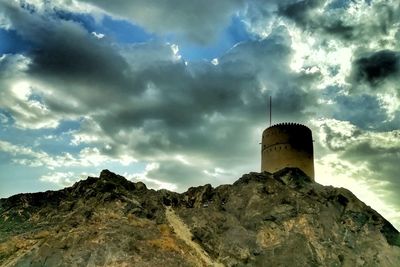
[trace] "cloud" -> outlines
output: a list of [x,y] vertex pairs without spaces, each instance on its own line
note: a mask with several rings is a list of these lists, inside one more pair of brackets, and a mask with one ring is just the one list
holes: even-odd
[[[400,184],[397,178],[398,177],[396,162],[400,162],[400,132],[398,129],[384,132],[374,132],[362,130],[349,122],[333,120],[324,120],[320,125],[321,132],[319,133],[321,145],[322,143],[331,151],[338,152],[338,157],[343,160],[351,162],[355,166],[362,164],[366,167],[367,171],[359,176],[368,179],[387,181],[386,185],[390,185],[385,189],[390,192],[390,187],[395,188],[400,188]],[[398,205],[400,201],[395,200]]]
[[9,118],[5,115],[1,113],[0,114],[0,123],[3,124],[7,124],[9,122]]
[[[245,43],[237,46],[224,56],[219,59],[220,63],[216,66],[209,63],[185,64],[174,60],[145,64],[145,69],[137,69],[141,77],[148,80],[147,87],[143,93],[129,99],[129,104],[124,101],[115,106],[106,107],[108,111],[93,115],[83,121],[82,128],[74,134],[76,143],[86,142],[92,145],[102,146],[101,152],[113,157],[128,151],[136,159],[146,161],[157,161],[160,167],[150,173],[151,177],[176,182],[182,188],[189,184],[193,185],[207,171],[211,174],[215,168],[232,169],[231,165],[247,165],[242,162],[242,156],[232,157],[236,154],[257,155],[260,127],[264,126],[267,94],[274,94],[275,108],[282,118],[288,117],[306,120],[309,115],[308,108],[315,100],[315,95],[308,85],[316,80],[313,75],[291,72],[288,67],[290,52],[289,39],[283,28],[264,40]],[[182,155],[192,165],[188,166],[179,161],[170,161],[171,155]],[[242,172],[244,167],[238,167]],[[264,92],[262,86],[267,88]]]
[[355,82],[366,82],[375,87],[382,83],[386,79],[393,77],[399,78],[397,77],[400,72],[400,53],[398,52],[387,50],[381,50],[364,55],[360,56],[356,59],[353,62],[352,74],[351,75]]
[[[284,1],[279,3],[277,12],[292,21],[298,26],[321,37],[333,38],[346,43],[358,43],[358,47],[367,44],[369,48],[395,45],[393,38],[396,31],[394,31],[396,23],[400,21],[399,10],[400,8],[396,1],[382,1],[378,0],[374,1],[325,1],[304,0],[300,1]],[[369,36],[375,36],[375,40],[371,40]],[[366,43],[359,43],[364,40]]]
[[[387,104],[382,102],[377,96],[365,93],[361,93],[359,94],[355,94],[351,96],[339,95],[334,98],[336,102],[336,109],[333,113],[333,116],[337,119],[341,120],[350,121],[355,125],[363,129],[372,129],[370,128],[378,129],[387,122],[388,116],[388,112],[386,109]],[[343,110],[348,110],[344,114]],[[355,109],[352,107],[358,107]]]
[[[62,175],[65,168],[85,169],[108,164],[122,166],[140,164],[148,166],[145,170],[125,174],[133,179],[143,180],[156,188],[165,187],[182,192],[189,186],[207,183],[218,184],[231,182],[244,172],[259,170],[260,150],[259,143],[261,132],[268,125],[267,98],[273,96],[273,121],[293,121],[309,124],[310,120],[319,121],[314,126],[317,168],[329,168],[328,179],[337,175],[345,183],[344,174],[348,169],[350,180],[363,182],[368,190],[378,190],[387,202],[399,204],[392,196],[398,185],[394,178],[398,149],[395,133],[400,125],[398,74],[399,31],[396,26],[399,21],[398,3],[394,1],[226,1],[192,2],[175,0],[161,3],[157,1],[52,1],[30,0],[12,2],[0,1],[0,27],[10,29],[28,44],[23,52],[0,56],[0,114],[6,115],[8,140],[1,140],[0,149],[16,163],[52,171],[42,179],[62,185],[72,182],[76,172]],[[185,44],[195,42],[206,49],[232,21],[232,16],[244,23],[251,37],[235,45],[212,61],[185,61],[180,52],[188,49]],[[151,39],[136,43],[121,42],[112,36],[118,29],[99,30],[105,13],[113,19],[123,18],[125,23],[154,33]],[[35,136],[64,136],[51,143]],[[66,126],[69,122],[75,123],[73,129]]]
[[[31,12],[14,5],[3,4],[8,11],[7,15],[10,20],[15,31],[26,40],[32,43],[33,49],[28,51],[24,56],[6,56],[2,61],[7,77],[4,87],[10,89],[21,84],[21,80],[29,87],[32,94],[40,97],[40,101],[35,101],[23,99],[16,99],[9,101],[3,97],[3,105],[13,110],[12,115],[17,118],[17,123],[20,127],[33,128],[56,127],[61,119],[75,119],[89,110],[94,113],[104,99],[103,97],[117,101],[125,97],[124,90],[129,90],[131,94],[133,88],[140,90],[141,86],[135,83],[135,76],[130,74],[130,69],[125,61],[111,45],[98,40],[77,23],[70,21],[57,20],[39,13]],[[17,60],[12,67],[9,58]],[[97,94],[100,86],[102,94]],[[7,98],[14,98],[11,94]]]
[[[75,182],[81,179],[74,173],[72,172],[52,172],[54,173],[49,173],[40,177],[39,180],[43,182],[46,182],[53,183],[61,187],[65,187],[70,186]],[[85,176],[81,176],[82,179],[87,178],[87,174],[86,177]]]
[[140,25],[149,31],[164,35],[171,34],[182,35],[194,42],[203,44],[213,41],[221,30],[229,25],[231,17],[239,10],[244,7],[244,1],[240,0],[222,0],[216,1],[210,0],[206,0],[199,2],[181,0],[163,1],[150,0],[146,1],[133,0],[135,1],[121,0],[116,2],[112,2],[105,0],[81,0],[80,2],[89,3],[101,9],[110,14],[120,17],[128,19]]
[[84,147],[76,156],[66,152],[63,152],[57,155],[51,155],[44,151],[27,146],[18,145],[7,141],[0,140],[0,152],[2,152],[12,156],[12,162],[18,164],[33,167],[45,167],[49,169],[55,169],[63,167],[86,167],[101,166],[108,163],[116,162],[127,165],[137,161],[129,155],[122,153],[116,157],[110,157],[100,152],[99,148]]
[[289,18],[293,20],[297,23],[303,26],[307,24],[309,19],[312,16],[311,11],[321,6],[325,3],[325,1],[313,0],[302,0],[300,1],[284,1],[279,3],[278,8],[278,13]]
[[364,162],[359,162],[355,165],[352,161],[344,160],[341,156],[334,154],[328,154],[319,158],[315,161],[316,175],[318,182],[324,185],[332,185],[338,187],[345,187],[351,191],[362,201],[376,210],[396,227],[400,227],[400,211],[398,203],[392,201],[397,198],[391,187],[391,183],[387,181],[384,177],[375,172],[371,172]]
[[[292,65],[299,69],[303,68],[316,69],[322,74],[323,80],[317,87],[337,85],[352,87],[357,87],[358,80],[346,80],[350,70],[349,60],[355,62],[357,58],[368,56],[377,52],[386,50],[395,52],[399,50],[397,25],[400,21],[400,7],[396,1],[305,1],[269,1],[267,5],[260,1],[252,1],[245,17],[249,30],[258,35],[264,37],[269,35],[273,28],[283,24],[288,28],[293,40],[292,48],[295,52],[295,59]],[[368,71],[364,70],[364,74],[368,75]]]
[[[292,54],[291,37],[285,26],[277,27],[267,38],[240,43],[218,59],[218,66],[208,62],[186,63],[180,59],[176,45],[153,42],[129,45],[112,44],[106,37],[99,39],[77,22],[61,20],[44,13],[28,11],[16,6],[9,6],[8,16],[15,30],[25,39],[34,44],[34,49],[26,54],[29,64],[16,76],[25,78],[29,87],[29,95],[39,95],[39,99],[33,98],[49,112],[41,115],[46,121],[59,124],[66,119],[81,121],[81,127],[73,133],[72,143],[84,147],[78,155],[63,155],[51,158],[46,165],[56,168],[63,159],[70,166],[84,166],[97,165],[114,159],[120,162],[158,162],[159,168],[148,173],[150,178],[173,182],[181,189],[187,186],[197,184],[198,179],[207,173],[211,174],[218,170],[230,171],[225,175],[221,175],[220,179],[228,179],[229,173],[240,173],[257,167],[259,134],[265,124],[267,95],[273,95],[274,101],[275,120],[291,119],[305,122],[314,111],[311,107],[316,107],[316,92],[311,85],[319,80],[319,74],[293,71],[290,67]],[[24,118],[4,102],[4,107],[11,111],[17,123]],[[20,123],[24,127],[37,128],[50,127],[32,120],[32,126]],[[178,160],[171,160],[171,155],[184,157],[190,166]],[[8,87],[16,86],[18,78],[12,78]],[[15,97],[15,102],[21,107],[23,100]],[[45,163],[36,159],[39,165]]]
[[[52,12],[38,13],[27,10],[15,5],[3,5],[7,11],[7,15],[10,20],[15,31],[27,41],[32,42],[33,49],[28,51],[29,56],[32,60],[32,64],[29,69],[29,74],[42,78],[49,78],[53,76],[60,80],[69,81],[75,81],[85,84],[94,81],[104,84],[104,87],[111,86],[119,81],[122,82],[121,87],[125,86],[124,82],[128,81],[124,75],[127,65],[114,49],[111,49],[111,44],[105,41],[99,40],[84,28],[80,23],[68,20],[57,19]],[[103,67],[107,64],[108,68]]]
[[15,119],[15,127],[27,129],[52,128],[56,127],[60,121],[41,100],[40,93],[29,81],[26,71],[30,68],[31,58],[21,55],[6,54],[0,58],[0,85],[3,89],[0,93],[0,107],[5,108],[10,115]]
[[[318,145],[322,147],[319,151],[323,156],[316,160],[317,170],[321,172],[318,177],[321,183],[345,186],[357,194],[361,199],[381,212],[390,220],[398,225],[400,221],[400,202],[396,193],[400,188],[400,183],[398,179],[398,162],[400,162],[400,130],[382,131],[367,131],[359,128],[347,121],[341,121],[330,119],[325,119],[314,123],[318,124],[319,132],[314,132],[318,137]],[[329,176],[333,179],[337,179],[340,181],[328,181]]]
[[[35,152],[32,148],[19,146],[13,144],[9,142],[3,141],[0,140],[0,151],[11,155],[14,156],[14,157],[22,156],[26,158],[42,159],[47,157],[47,154],[43,152]],[[38,162],[34,161],[36,162],[32,162],[31,166],[36,166],[41,165],[43,164]],[[14,161],[18,161],[15,157],[14,160]]]
[[149,173],[159,168],[159,164],[154,162],[146,165],[145,169],[143,172],[131,174],[127,173],[124,174],[125,177],[130,180],[134,182],[144,182],[150,188],[157,189],[155,190],[162,189],[166,189],[172,191],[177,191],[178,189],[177,185],[173,183],[159,180],[154,178],[149,177]]

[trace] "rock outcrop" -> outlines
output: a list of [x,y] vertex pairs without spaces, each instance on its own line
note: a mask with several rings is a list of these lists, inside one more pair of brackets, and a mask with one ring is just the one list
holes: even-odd
[[400,234],[394,227],[374,210],[367,206],[346,189],[323,186],[313,182],[298,169],[288,168],[274,174],[264,173],[247,173],[232,185],[222,185],[216,188],[207,185],[191,188],[187,192],[180,194],[164,190],[157,191],[149,189],[142,183],[133,183],[120,176],[106,170],[102,171],[99,178],[90,177],[60,191],[16,195],[6,199],[0,199],[0,266],[200,266],[400,266]]

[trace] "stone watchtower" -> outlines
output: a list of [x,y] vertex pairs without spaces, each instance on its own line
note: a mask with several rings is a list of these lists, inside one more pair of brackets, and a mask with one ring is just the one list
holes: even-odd
[[268,127],[270,128],[265,129],[262,135],[261,167],[261,171],[265,171],[273,173],[286,167],[298,167],[314,181],[313,141],[311,129],[303,125],[294,123],[281,123]]

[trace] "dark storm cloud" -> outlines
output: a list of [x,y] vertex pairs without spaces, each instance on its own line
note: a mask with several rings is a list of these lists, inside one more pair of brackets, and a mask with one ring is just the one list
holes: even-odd
[[327,10],[327,16],[325,13],[312,23],[312,27],[319,28],[326,33],[342,39],[344,41],[356,43],[361,46],[364,44],[359,42],[369,43],[374,40],[369,39],[372,38],[376,40],[380,39],[381,45],[386,45],[388,41],[385,37],[389,35],[390,31],[396,27],[395,25],[400,22],[400,4],[396,1],[372,1],[370,5],[365,2],[357,2],[362,4],[358,9],[369,11],[368,16],[367,14],[361,15],[356,19],[350,14],[346,13],[349,6],[345,6],[342,8],[336,9],[330,12]]
[[117,54],[108,44],[97,39],[89,33],[78,23],[71,21],[58,20],[51,18],[48,13],[43,15],[36,13],[32,13],[17,6],[13,5],[5,5],[7,15],[18,34],[35,46],[27,52],[33,61],[29,70],[32,75],[39,75],[51,77],[54,76],[67,81],[72,81],[77,79],[81,82],[100,81],[109,85],[113,84],[121,80],[125,80],[123,76],[124,70],[127,69],[127,64],[122,57]]
[[[268,95],[273,95],[277,104],[274,108],[281,118],[286,117],[295,120],[304,120],[308,119],[307,107],[315,105],[316,97],[310,85],[317,78],[313,75],[292,73],[288,65],[291,57],[290,40],[284,28],[280,28],[277,32],[264,40],[245,43],[238,45],[222,58],[217,66],[207,63],[197,63],[186,66],[181,62],[149,65],[144,69],[137,70],[136,74],[148,81],[148,86],[144,92],[131,100],[129,104],[122,104],[107,108],[108,112],[93,116],[112,148],[102,152],[111,155],[117,155],[125,151],[131,151],[137,158],[149,161],[158,159],[161,166],[157,173],[166,170],[163,166],[163,155],[181,154],[193,159],[207,160],[208,164],[188,166],[178,161],[174,162],[175,169],[184,168],[193,170],[192,176],[188,175],[188,182],[192,183],[201,169],[214,167],[229,168],[233,164],[243,167],[243,155],[257,156],[259,137],[254,132],[255,126],[265,126]],[[134,135],[139,128],[141,137]],[[119,130],[127,134],[119,135]],[[266,90],[261,91],[263,85]],[[248,138],[254,135],[254,139]],[[172,180],[175,176],[169,176]]]
[[[95,38],[92,34],[88,32],[78,23],[71,21],[66,21],[53,18],[51,14],[32,12],[13,4],[2,4],[10,21],[12,26],[20,36],[32,44],[32,48],[26,54],[30,60],[29,68],[26,73],[30,79],[35,80],[42,86],[51,88],[55,94],[48,95],[43,100],[51,111],[61,114],[70,114],[81,115],[86,112],[101,109],[105,100],[112,101],[123,101],[127,94],[133,94],[143,89],[143,84],[133,75],[127,62],[109,42]],[[79,105],[70,105],[71,102],[79,103]],[[60,97],[70,101],[60,101]]]
[[[174,180],[180,185],[194,184],[204,170],[212,170],[216,168],[242,170],[251,162],[257,162],[259,147],[259,134],[254,130],[265,125],[268,95],[274,96],[275,120],[289,118],[295,121],[306,121],[310,116],[309,106],[316,106],[316,95],[311,85],[319,79],[318,75],[292,71],[289,65],[292,57],[291,38],[284,25],[275,29],[268,38],[240,43],[219,59],[219,65],[214,65],[208,62],[186,63],[175,55],[171,46],[154,43],[148,43],[120,46],[111,44],[107,38],[97,39],[78,23],[36,12],[29,12],[14,5],[8,5],[7,15],[12,23],[12,27],[25,39],[34,44],[34,49],[26,53],[31,62],[25,74],[34,82],[53,93],[41,95],[43,102],[52,114],[61,120],[72,116],[76,119],[83,118],[81,129],[75,132],[77,139],[95,146],[105,155],[116,158],[127,154],[139,160],[160,163],[160,168],[151,173],[155,179]],[[187,165],[170,157],[181,154],[191,163]],[[180,168],[187,171],[180,174],[171,172]],[[92,141],[85,141],[88,135]],[[250,159],[243,163],[243,157]],[[187,182],[183,182],[182,178],[186,176]]]
[[366,82],[373,86],[377,86],[383,81],[388,78],[397,78],[400,73],[400,53],[395,51],[386,50],[382,50],[363,55],[354,60],[352,66],[352,72],[351,77],[357,82]]
[[[169,129],[173,131],[187,129],[208,123],[207,115],[219,114],[228,118],[233,116],[252,117],[255,123],[263,117],[265,112],[267,95],[272,93],[278,102],[284,103],[275,107],[283,115],[301,117],[304,110],[315,98],[314,94],[306,90],[310,82],[301,75],[291,73],[288,69],[290,49],[287,45],[287,40],[281,38],[282,32],[262,41],[255,41],[237,46],[229,53],[220,59],[220,63],[217,67],[206,63],[193,67],[180,64],[159,65],[147,68],[139,73],[141,77],[150,81],[149,86],[140,98],[134,99],[130,107],[120,107],[112,113],[115,115],[99,116],[98,120],[104,128],[143,126],[147,120],[157,120],[162,122],[164,130]],[[267,84],[267,91],[263,92],[260,89],[260,83]]]
[[324,24],[324,26],[323,30],[330,35],[338,36],[339,37],[343,39],[343,40],[350,41],[354,39],[357,31],[357,26],[347,25],[345,24],[347,23],[339,19],[338,20],[328,21],[330,22]]
[[[305,30],[319,35],[319,38],[323,38],[329,40],[333,37],[345,42],[358,42],[358,46],[364,44],[359,42],[369,43],[371,36],[375,38],[387,36],[390,32],[400,20],[400,5],[395,1],[349,1],[351,0],[335,1],[302,0],[300,1],[283,1],[278,3],[277,13],[293,21],[299,26]],[[347,13],[351,7],[356,8],[361,11],[369,11],[369,15],[355,15],[361,17],[354,17],[354,13]]]
[[[20,152],[21,164],[35,164],[34,159],[42,165],[71,167],[137,161],[141,165],[147,165],[144,176],[153,180],[173,183],[181,191],[192,185],[229,182],[245,172],[259,170],[261,132],[268,124],[268,97],[273,97],[273,121],[294,121],[307,124],[311,121],[331,121],[313,129],[316,140],[316,163],[325,161],[344,166],[362,166],[359,179],[390,181],[389,191],[399,187],[395,172],[399,161],[399,136],[394,133],[400,126],[400,111],[396,111],[398,102],[399,52],[399,5],[396,1],[308,0],[266,0],[148,1],[68,0],[46,1],[35,0],[13,1],[0,0],[0,27],[10,29],[30,45],[23,55],[0,56],[0,107],[10,120],[9,127],[15,126],[24,129],[39,129],[47,134],[53,128],[67,137],[60,146],[73,153],[67,155],[59,151],[49,154],[40,139],[30,149],[2,142],[11,151]],[[202,49],[214,49],[213,40],[227,37],[220,33],[232,25],[232,17],[243,22],[251,37],[237,44],[213,61],[186,62],[179,54],[179,45],[183,51],[191,50],[185,44],[194,42]],[[96,31],[95,23],[102,23],[100,14],[106,14],[109,20],[124,19],[124,24],[135,23],[134,29],[152,33],[157,41],[171,36],[177,43],[169,44],[146,39],[141,43],[130,44],[111,38],[112,33],[127,34],[114,24],[108,28],[111,33]],[[62,130],[63,119],[73,121],[79,129]],[[92,25],[81,21],[84,17],[92,21]],[[70,140],[76,147],[68,148]]]
[[301,0],[299,1],[285,1],[279,2],[278,7],[278,14],[282,15],[289,18],[293,20],[300,25],[305,26],[309,23],[311,15],[310,12],[311,11],[316,8],[322,6],[325,2],[326,1],[314,0]]

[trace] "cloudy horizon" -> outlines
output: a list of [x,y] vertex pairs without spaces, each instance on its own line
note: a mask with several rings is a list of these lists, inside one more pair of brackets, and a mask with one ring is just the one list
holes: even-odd
[[215,186],[236,181],[242,174],[260,170],[260,141],[262,132],[268,125],[268,97],[273,97],[273,123],[289,121],[305,124],[313,130],[316,179],[321,184],[347,188],[400,229],[399,167],[400,157],[400,2],[392,0],[270,0],[171,1],[43,0],[0,0],[0,172],[0,197],[7,197],[18,193],[60,189],[88,176],[97,176],[102,169],[108,169],[135,181],[142,181],[152,188],[162,188],[182,192],[189,187],[209,183]]

